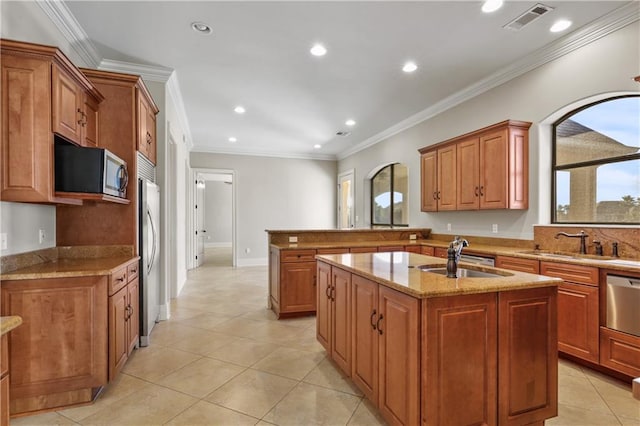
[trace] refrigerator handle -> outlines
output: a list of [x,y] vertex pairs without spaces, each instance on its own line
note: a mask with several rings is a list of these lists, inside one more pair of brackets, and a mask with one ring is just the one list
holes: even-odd
[[153,266],[155,260],[157,243],[157,236],[155,227],[152,216],[151,215],[149,210],[147,210],[147,214],[149,221],[153,238],[152,250],[149,264],[147,266],[147,272],[148,274],[151,270]]

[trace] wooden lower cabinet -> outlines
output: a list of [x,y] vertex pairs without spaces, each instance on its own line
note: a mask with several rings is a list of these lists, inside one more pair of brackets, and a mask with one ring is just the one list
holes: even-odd
[[640,377],[640,337],[621,332],[604,327],[600,327],[600,364],[604,366],[623,373],[631,377]]
[[345,374],[350,375],[351,363],[351,274],[338,268],[334,268],[322,262],[318,262],[317,307],[316,332],[318,340]]
[[11,414],[27,413],[90,402],[95,395],[95,390],[107,384],[108,358],[108,340],[106,323],[107,313],[107,276],[89,276],[28,280],[2,281],[2,315],[17,315],[23,317],[22,325],[10,333],[9,338]]
[[296,315],[311,314],[316,311],[316,249],[294,250],[279,250],[275,248],[270,248],[270,297],[271,307],[278,317]]
[[500,268],[529,273],[536,274],[540,274],[540,262],[537,260],[514,257],[506,256],[496,256],[495,261],[495,267]]
[[[132,352],[139,345],[139,277],[130,273],[131,267],[123,268],[124,276],[120,276],[120,270],[109,276],[111,292],[108,299],[109,313],[108,317],[109,325],[109,381],[114,379],[127,361]],[[137,261],[131,265],[137,266]],[[121,285],[121,278],[125,284]]]
[[9,394],[9,371],[8,364],[9,360],[8,355],[8,334],[3,334],[0,340],[0,418],[0,426],[8,426],[10,416],[9,403],[10,399]]

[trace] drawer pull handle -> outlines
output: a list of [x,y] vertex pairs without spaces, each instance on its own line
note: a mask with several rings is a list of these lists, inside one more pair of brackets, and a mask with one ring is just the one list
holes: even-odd
[[374,309],[371,315],[370,319],[370,323],[372,327],[373,330],[376,330],[376,323],[374,322],[374,318],[376,314],[377,313],[375,309]]
[[137,269],[131,269],[131,273],[134,274],[132,273],[137,273]]
[[122,282],[124,281],[124,277],[119,277],[118,279],[117,277],[115,281],[118,282]]
[[331,289],[331,286],[327,286],[325,293],[328,299],[331,299],[331,297],[329,293]]
[[378,319],[376,323],[376,326],[378,330],[379,335],[382,335],[383,333],[383,331],[381,327],[380,328],[380,323],[383,319],[383,314],[381,314]]

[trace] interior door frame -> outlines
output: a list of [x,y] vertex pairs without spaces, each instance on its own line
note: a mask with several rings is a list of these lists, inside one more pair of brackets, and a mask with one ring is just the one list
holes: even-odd
[[343,229],[341,226],[341,215],[340,213],[342,209],[342,197],[341,184],[343,180],[347,180],[345,178],[351,177],[351,196],[353,204],[350,215],[351,224],[352,224],[351,228],[356,228],[356,217],[355,213],[356,209],[355,202],[356,204],[355,177],[355,169],[349,169],[338,174],[337,179],[337,212],[336,210],[337,217],[336,228]]
[[237,232],[236,209],[237,180],[235,170],[229,169],[205,168],[193,168],[190,170],[189,189],[189,201],[190,213],[187,217],[189,222],[188,227],[189,242],[188,246],[191,253],[188,264],[188,269],[195,269],[195,254],[197,251],[197,238],[195,234],[196,228],[196,213],[195,208],[196,198],[195,189],[196,187],[195,182],[199,173],[210,174],[227,174],[232,176],[232,257],[232,266],[237,267]]

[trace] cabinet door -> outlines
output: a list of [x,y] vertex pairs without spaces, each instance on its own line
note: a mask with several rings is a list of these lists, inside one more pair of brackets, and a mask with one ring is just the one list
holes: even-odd
[[453,145],[437,150],[438,155],[437,164],[438,173],[437,182],[438,188],[437,199],[438,211],[447,210],[455,210],[457,206],[456,199],[457,184],[456,163],[456,146]]
[[270,248],[269,267],[269,283],[271,303],[275,313],[279,315],[280,309],[280,252],[278,249]]
[[2,281],[2,315],[17,315],[22,317],[23,324],[11,332],[9,337],[11,389],[12,399],[37,398],[46,395],[102,386],[107,384],[107,277],[70,277],[64,278],[12,281]]
[[331,326],[332,340],[331,345],[332,349],[331,353],[333,359],[346,375],[350,377],[351,371],[351,348],[352,344],[351,339],[351,273],[338,268],[332,268],[332,278],[333,278],[331,295],[332,303],[332,322]]
[[153,110],[150,106],[147,110],[146,130],[148,134],[147,138],[147,152],[149,160],[154,164],[156,164],[157,143],[156,132],[156,117]]
[[439,247],[435,247],[434,250],[434,256],[436,257],[445,258],[445,260],[448,256],[448,250],[447,248]]
[[497,336],[496,293],[433,298],[425,300],[426,310],[423,326],[423,341],[434,344],[427,344],[422,353],[423,377],[425,381],[422,402],[425,423],[431,425],[449,424],[456,425],[484,424],[495,425],[497,416],[496,398],[497,394]]
[[127,286],[109,298],[109,379],[113,380],[127,360],[128,352],[128,343],[127,330],[128,322],[127,318],[129,312],[127,308],[128,304],[127,295]]
[[479,142],[477,138],[472,138],[470,140],[459,142],[456,149],[457,173],[457,195],[456,202],[457,210],[474,210],[479,208],[479,196],[480,192],[479,175],[480,156],[479,151]]
[[0,158],[2,171],[0,175],[1,185],[1,197],[3,201],[45,202],[50,200],[53,194],[53,142],[51,132],[51,120],[50,63],[41,60],[15,57],[11,55],[2,55],[1,61],[2,79],[0,96],[2,100],[1,129],[1,153]]
[[99,105],[91,96],[85,95],[84,100],[84,121],[82,127],[82,145],[89,147],[99,147]]
[[420,338],[419,317],[420,313],[418,299],[398,292],[380,285],[378,307],[380,314],[378,325],[379,375],[378,381],[379,389],[378,405],[382,415],[392,424],[417,425],[420,420]]
[[376,323],[379,317],[378,308],[378,284],[357,275],[352,275],[352,364],[351,376],[353,381],[370,401],[377,402],[378,396],[378,335]]
[[316,261],[311,262],[283,263],[280,266],[280,312],[284,313],[293,312],[302,312],[315,311],[316,307]]
[[9,426],[10,422],[9,403],[9,375],[1,378],[0,380],[0,426]]
[[498,375],[498,425],[508,425],[543,424],[545,419],[557,416],[557,344],[556,323],[557,307],[555,286],[526,290],[500,292],[498,308],[498,357],[500,361]]
[[151,107],[143,94],[138,91],[136,95],[137,97],[137,124],[138,128],[137,137],[137,150],[142,153],[145,157],[149,158],[148,146],[150,136],[147,127],[147,118]]
[[434,150],[421,155],[421,211],[428,212],[432,212],[437,211],[438,204],[437,203],[437,178],[438,174],[437,163],[437,151]]
[[318,260],[317,265],[317,299],[316,322],[316,335],[317,339],[322,345],[328,353],[331,353],[331,309],[332,305],[330,295],[332,288],[331,266]]
[[599,359],[599,310],[599,291],[598,287],[579,284],[568,282],[564,282],[558,286],[558,349],[563,352],[597,363]]
[[435,247],[427,246],[421,246],[421,254],[425,255],[434,256],[435,251],[434,248]]
[[52,91],[53,95],[52,112],[52,128],[53,132],[57,133],[78,144],[81,144],[81,138],[83,118],[82,114],[83,110],[83,105],[84,93],[81,87],[63,71],[59,67],[54,65],[52,69]]
[[480,209],[502,209],[507,208],[508,193],[509,163],[508,159],[507,130],[503,129],[480,137],[480,157],[479,161],[480,167]]
[[140,316],[139,307],[139,281],[137,277],[134,280],[130,281],[127,287],[127,300],[129,309],[129,313],[127,323],[127,338],[128,340],[127,355],[131,353],[139,344],[139,314]]

